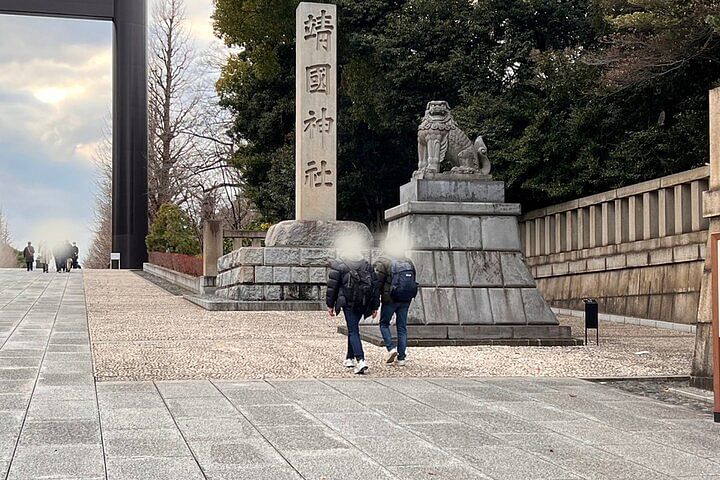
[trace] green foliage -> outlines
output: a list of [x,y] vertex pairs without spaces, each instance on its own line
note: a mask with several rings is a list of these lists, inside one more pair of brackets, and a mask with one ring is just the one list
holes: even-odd
[[149,252],[176,253],[188,255],[196,255],[200,254],[200,248],[192,221],[187,213],[178,206],[174,204],[163,204],[160,208],[146,238],[146,244]]
[[[702,165],[707,159],[707,91],[720,80],[716,37],[719,28],[717,0],[455,0],[338,0],[339,36],[338,188],[339,217],[381,225],[383,211],[397,203],[398,187],[407,181],[416,165],[416,130],[428,100],[448,100],[458,123],[472,137],[483,134],[497,178],[507,181],[510,199],[533,208]],[[235,114],[233,133],[240,146],[234,160],[247,185],[246,190],[267,222],[293,218],[294,204],[294,0],[216,0],[215,27],[227,44],[241,47],[225,67],[218,85],[222,103]],[[684,60],[668,72],[640,68],[642,81],[619,81],[623,65],[647,65],[653,61],[652,52],[634,52],[615,45],[625,35],[641,35],[662,51],[702,51],[702,55]],[[709,40],[701,49],[687,50],[697,38]]]
[[234,246],[233,239],[229,238],[224,238],[223,241],[223,255],[226,255],[230,253],[234,250]]

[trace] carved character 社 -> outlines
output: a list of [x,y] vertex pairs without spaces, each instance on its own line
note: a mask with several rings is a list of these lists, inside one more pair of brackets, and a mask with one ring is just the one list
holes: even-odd
[[418,129],[418,140],[419,172],[437,173],[441,171],[441,165],[446,161],[450,164],[453,172],[489,174],[491,167],[487,154],[487,148],[481,136],[478,136],[473,144],[468,137],[457,125],[454,120],[447,101],[432,101],[427,104],[425,115]]

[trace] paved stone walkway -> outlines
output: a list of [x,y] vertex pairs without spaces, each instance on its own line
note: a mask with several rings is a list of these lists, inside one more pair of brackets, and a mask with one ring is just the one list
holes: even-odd
[[65,479],[296,479],[408,479],[613,479],[720,478],[720,430],[707,416],[683,407],[662,404],[605,386],[568,378],[366,378],[251,381],[216,380],[137,382],[94,382],[81,274],[42,274],[0,270],[0,479],[60,478]]

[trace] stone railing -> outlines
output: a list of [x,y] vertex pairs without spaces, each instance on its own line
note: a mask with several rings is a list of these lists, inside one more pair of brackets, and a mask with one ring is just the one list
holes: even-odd
[[641,183],[529,212],[521,217],[521,232],[524,243],[524,252],[527,257],[574,251],[707,230],[708,224],[702,215],[702,192],[707,190],[709,179],[709,168],[707,166]]
[[233,250],[237,250],[245,246],[262,247],[267,233],[266,231],[242,230],[233,230],[223,229],[223,238],[228,238],[233,240]]
[[694,322],[698,300],[708,223],[702,214],[702,193],[708,189],[709,166],[695,169],[529,212],[521,217],[520,223],[523,251],[540,288],[548,301],[560,308],[581,309],[583,297],[598,298],[603,311],[614,314],[687,323]]

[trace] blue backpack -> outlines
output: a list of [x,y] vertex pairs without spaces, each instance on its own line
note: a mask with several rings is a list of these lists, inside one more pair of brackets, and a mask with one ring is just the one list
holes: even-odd
[[391,270],[392,274],[390,295],[394,302],[410,302],[418,295],[418,285],[416,281],[416,274],[415,269],[411,262],[404,260],[393,260]]

